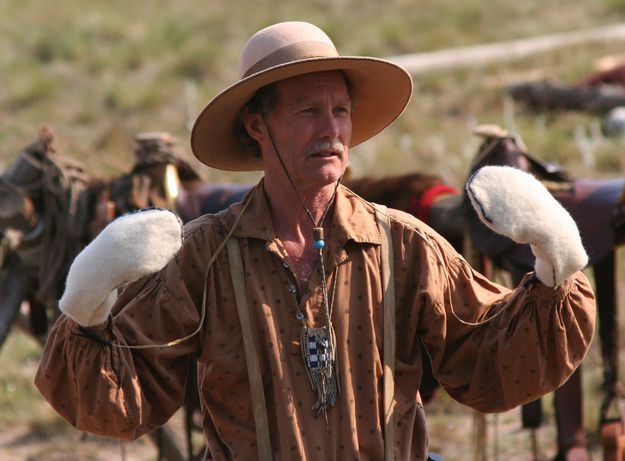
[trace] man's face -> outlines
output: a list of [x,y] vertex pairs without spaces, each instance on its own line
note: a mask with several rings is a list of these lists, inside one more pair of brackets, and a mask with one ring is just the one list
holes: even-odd
[[[352,130],[351,119],[351,102],[345,79],[342,73],[337,71],[328,71],[294,77],[277,83],[277,104],[268,116],[268,122],[278,150],[291,177],[300,187],[318,188],[336,182],[345,171],[348,158],[348,147],[350,143]],[[285,175],[274,151],[269,137],[265,135],[258,140],[263,151],[263,158],[266,178]]]

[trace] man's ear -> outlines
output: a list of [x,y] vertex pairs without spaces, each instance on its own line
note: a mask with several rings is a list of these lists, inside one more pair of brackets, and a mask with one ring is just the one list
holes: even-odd
[[262,115],[260,113],[247,110],[245,110],[242,117],[243,124],[250,137],[259,143],[263,140],[266,134],[265,125]]

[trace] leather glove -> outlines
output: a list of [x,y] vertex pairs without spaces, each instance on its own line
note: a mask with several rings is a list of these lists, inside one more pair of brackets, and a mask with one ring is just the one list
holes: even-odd
[[65,290],[59,302],[59,309],[82,326],[91,326],[99,324],[106,320],[117,298],[117,288],[125,283],[134,281],[144,276],[159,271],[175,256],[182,244],[182,223],[172,211],[157,209],[147,209],[125,215],[114,220],[102,230],[95,239],[80,252],[71,265],[67,277]]
[[522,244],[529,244],[536,258],[534,267],[536,275],[544,285],[555,287],[559,285],[570,276],[587,265],[588,257],[582,244],[578,228],[571,216],[538,180],[531,175],[515,168],[504,166],[486,166],[477,171],[467,182],[466,188],[473,207],[484,224],[494,231]]

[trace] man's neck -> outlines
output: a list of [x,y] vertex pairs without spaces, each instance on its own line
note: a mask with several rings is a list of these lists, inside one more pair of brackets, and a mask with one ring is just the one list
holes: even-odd
[[[301,291],[307,286],[313,271],[318,262],[317,251],[314,246],[313,228],[319,224],[331,201],[337,184],[331,184],[314,193],[304,190],[298,191],[301,197],[301,202],[293,187],[288,183],[286,187],[269,187],[266,181],[265,186],[271,212],[274,229],[289,257],[293,266],[292,268]],[[320,225],[325,228],[325,239],[329,238],[329,217]],[[315,221],[314,225],[305,208],[306,207]]]
[[285,234],[294,234],[300,232],[307,239],[311,236],[312,228],[320,223],[333,197],[336,186],[336,183],[329,184],[320,189],[298,187],[297,192],[290,183],[270,183],[265,180],[265,187],[270,207],[274,229],[278,235]]

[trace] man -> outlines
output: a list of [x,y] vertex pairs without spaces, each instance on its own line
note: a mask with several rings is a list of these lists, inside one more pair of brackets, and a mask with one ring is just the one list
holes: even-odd
[[35,383],[57,411],[79,429],[115,437],[132,439],[163,424],[182,403],[187,366],[197,359],[208,459],[352,460],[427,459],[426,421],[419,396],[422,354],[430,353],[435,375],[455,399],[483,411],[501,411],[526,402],[559,386],[583,360],[594,330],[594,299],[588,281],[580,271],[587,259],[574,223],[536,180],[516,170],[496,168],[482,170],[470,183],[469,193],[485,222],[519,241],[531,241],[538,256],[535,271],[514,292],[491,283],[475,272],[440,236],[410,215],[372,206],[340,185],[350,147],[362,142],[388,126],[405,108],[413,88],[407,72],[391,62],[370,58],[339,56],[329,38],[318,27],[302,22],[285,22],[263,29],[249,40],[241,55],[240,80],[215,97],[198,117],[191,138],[193,153],[207,165],[228,170],[264,170],[264,177],[242,202],[217,215],[206,215],[184,227],[184,237],[175,216],[163,210],[144,211],[115,220],[74,260],[60,304],[64,314],[50,333]]

